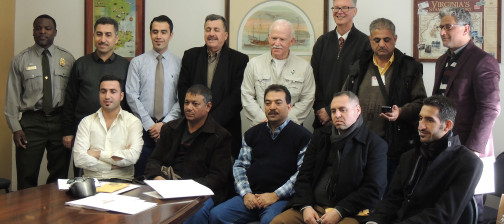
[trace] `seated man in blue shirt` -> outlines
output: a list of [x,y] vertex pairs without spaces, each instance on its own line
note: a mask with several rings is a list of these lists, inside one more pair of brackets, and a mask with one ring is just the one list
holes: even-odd
[[293,188],[298,172],[303,160],[304,154],[311,137],[310,132],[303,127],[291,121],[288,117],[289,112],[292,108],[290,91],[284,86],[280,85],[270,85],[265,91],[264,97],[265,113],[268,121],[257,125],[248,130],[244,135],[241,151],[233,167],[233,173],[235,180],[235,187],[238,195],[212,209],[210,216],[210,223],[247,223],[259,219],[263,223],[270,223],[275,216],[280,213],[294,192]]

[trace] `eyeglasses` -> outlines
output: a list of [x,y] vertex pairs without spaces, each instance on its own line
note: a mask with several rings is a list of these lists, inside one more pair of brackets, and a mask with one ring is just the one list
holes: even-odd
[[444,30],[447,31],[451,30],[456,26],[464,26],[468,24],[447,24],[445,25],[440,25],[436,27],[438,31]]
[[340,9],[341,11],[346,13],[347,12],[351,9],[356,8],[354,7],[347,6],[344,6],[340,7],[331,7],[331,10],[334,12],[338,12]]

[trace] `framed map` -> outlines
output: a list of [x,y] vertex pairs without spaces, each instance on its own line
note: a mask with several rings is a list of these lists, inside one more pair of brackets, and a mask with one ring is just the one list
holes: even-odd
[[110,17],[116,20],[119,26],[119,40],[115,47],[114,52],[117,54],[130,59],[144,52],[144,0],[85,0],[85,54],[88,54],[94,51],[93,31],[93,27],[96,20],[102,17]]
[[274,0],[270,1],[260,0],[226,0],[226,14],[229,24],[229,46],[248,55],[258,55],[269,51],[268,34],[270,25],[277,19],[284,19],[290,21],[293,25],[296,42],[290,48],[297,56],[311,56],[313,46],[318,36],[326,32],[327,22],[328,5],[327,1],[285,0]]
[[440,33],[437,28],[440,24],[439,11],[443,8],[448,6],[455,7],[461,7],[470,12],[472,18],[473,24],[471,28],[471,34],[473,42],[479,47],[493,56],[500,62],[501,19],[501,0],[435,0],[431,1],[419,0],[414,0],[414,39],[413,54],[416,59],[423,62],[435,62],[438,57],[445,53],[447,49],[442,44]]

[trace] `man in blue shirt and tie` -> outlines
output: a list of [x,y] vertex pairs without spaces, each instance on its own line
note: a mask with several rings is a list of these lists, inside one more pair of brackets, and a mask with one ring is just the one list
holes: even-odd
[[173,36],[173,24],[170,18],[164,15],[160,15],[152,20],[150,24],[150,33],[153,49],[137,57],[133,58],[130,64],[126,84],[126,96],[128,104],[133,112],[142,122],[144,131],[143,135],[144,145],[139,159],[135,165],[135,177],[141,176],[144,171],[146,163],[151,154],[160,135],[161,126],[165,123],[180,117],[180,108],[177,96],[177,86],[181,63],[181,59],[168,51],[168,46],[169,42]]

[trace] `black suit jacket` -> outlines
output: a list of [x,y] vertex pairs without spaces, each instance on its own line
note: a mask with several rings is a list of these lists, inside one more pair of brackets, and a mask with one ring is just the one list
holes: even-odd
[[[212,108],[210,113],[214,119],[231,133],[233,137],[232,150],[232,155],[236,158],[241,147],[241,121],[240,112],[242,108],[240,87],[243,80],[243,74],[249,59],[247,55],[231,49],[225,44],[220,52],[219,61],[217,65],[211,87],[212,95]],[[206,45],[202,47],[196,47],[185,51],[182,60],[182,65],[179,77],[178,86],[178,95],[181,108],[183,111],[186,92],[189,87],[195,84],[201,84],[207,86],[207,79],[208,59],[207,48]]]
[[[231,141],[230,134],[223,128],[209,115],[204,124],[199,130],[200,132],[191,144],[190,149],[185,152],[183,163],[184,175],[180,178],[185,179],[191,179],[211,189],[214,193],[213,200],[216,205],[226,199],[228,191],[227,187],[232,183],[230,176],[231,172],[230,147]],[[177,155],[180,149],[181,141],[186,128],[187,121],[184,117],[171,121],[163,125],[161,129],[160,137],[152,154],[148,161],[144,172],[147,179],[152,179],[158,176],[162,176],[161,169],[162,166],[174,166]]]
[[[348,75],[348,70],[351,64],[358,59],[362,52],[370,49],[369,37],[353,26],[352,27],[347,37],[341,50],[339,48],[339,42],[337,32],[334,30],[328,32],[319,37],[314,45],[311,60],[316,87],[315,100],[313,105],[314,113],[316,113],[320,108],[325,108],[328,115],[330,115],[330,104],[333,98],[333,94],[341,90]],[[318,119],[315,117],[313,124],[313,128],[319,128],[322,126]]]
[[374,212],[368,217],[368,221],[374,221],[378,223],[458,223],[460,217],[474,194],[475,189],[479,181],[483,168],[483,164],[476,155],[461,144],[457,136],[449,137],[450,142],[447,146],[430,164],[423,175],[412,190],[407,190],[411,184],[413,175],[417,167],[417,161],[422,155],[419,148],[404,153],[400,160],[399,165],[389,189],[388,195],[378,204]]
[[[387,145],[383,139],[372,132],[364,125],[364,124],[356,130],[356,134],[345,141],[339,165],[338,187],[332,200],[334,207],[344,215],[355,216],[360,211],[366,209],[373,209],[375,205],[381,198],[385,190],[386,183]],[[294,207],[299,208],[309,205],[315,205],[314,191],[317,184],[327,166],[326,162],[329,152],[332,148],[330,138],[333,125],[327,125],[315,131],[306,151],[302,166],[299,171],[296,182],[294,186],[295,193],[286,208]]]

